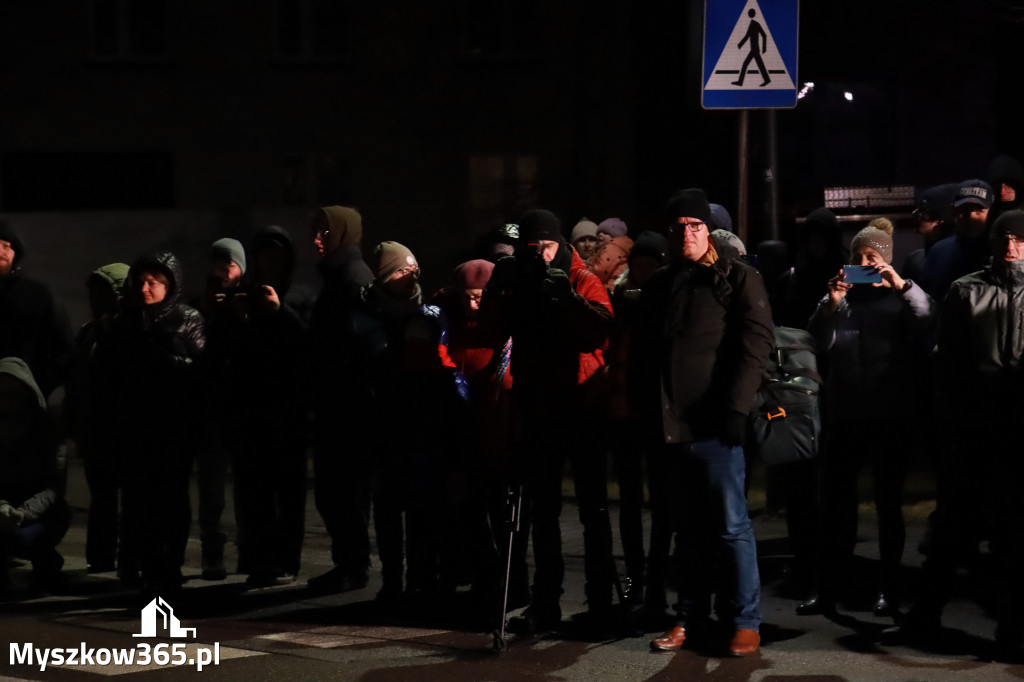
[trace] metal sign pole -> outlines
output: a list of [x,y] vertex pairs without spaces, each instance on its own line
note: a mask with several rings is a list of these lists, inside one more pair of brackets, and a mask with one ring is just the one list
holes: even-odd
[[748,178],[749,174],[748,169],[749,162],[748,155],[749,110],[745,109],[740,111],[738,140],[738,171],[737,220],[736,229],[740,240],[746,243],[748,230],[748,209],[749,193]]
[[778,180],[777,135],[777,117],[775,109],[769,109],[767,115],[768,165],[765,179],[768,186],[768,217],[769,237],[773,240],[779,240]]

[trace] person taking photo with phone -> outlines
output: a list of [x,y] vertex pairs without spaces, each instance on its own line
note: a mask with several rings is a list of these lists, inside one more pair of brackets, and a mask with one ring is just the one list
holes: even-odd
[[857,480],[865,461],[871,464],[880,538],[881,574],[873,611],[879,617],[897,614],[899,594],[898,575],[906,538],[901,506],[911,436],[916,432],[908,425],[917,418],[920,407],[913,398],[915,356],[930,352],[936,320],[936,304],[916,283],[902,278],[891,265],[893,255],[892,222],[880,217],[856,234],[851,243],[851,264],[876,273],[878,281],[853,284],[855,270],[845,267],[828,282],[828,294],[821,300],[807,327],[817,341],[819,364],[825,379],[822,393],[825,430],[819,483],[822,508],[819,546],[818,593],[796,608],[799,615],[834,613],[839,591],[855,547],[858,515]]

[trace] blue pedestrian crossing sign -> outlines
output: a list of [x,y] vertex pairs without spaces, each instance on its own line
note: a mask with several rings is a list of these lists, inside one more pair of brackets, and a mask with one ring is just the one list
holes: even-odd
[[704,109],[758,109],[795,107],[797,100],[797,79],[799,0],[705,0],[704,51],[703,55],[702,104]]

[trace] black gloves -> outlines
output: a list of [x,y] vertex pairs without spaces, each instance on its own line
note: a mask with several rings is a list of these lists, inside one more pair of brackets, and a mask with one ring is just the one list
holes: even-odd
[[745,444],[747,431],[747,417],[740,413],[729,410],[722,419],[720,441],[725,445],[730,447],[741,446]]
[[551,268],[547,270],[545,278],[545,291],[555,300],[560,302],[570,300],[575,293],[571,282],[568,275],[564,270],[556,268]]

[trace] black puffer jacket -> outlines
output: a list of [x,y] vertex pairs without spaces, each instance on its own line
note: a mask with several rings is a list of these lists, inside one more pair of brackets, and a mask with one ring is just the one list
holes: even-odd
[[666,442],[689,442],[721,436],[723,420],[729,412],[746,414],[760,385],[764,366],[773,345],[771,313],[764,285],[759,272],[723,249],[719,259],[710,266],[678,260],[656,272],[644,288],[640,298],[644,324],[640,331],[640,341],[633,349],[634,362],[645,364],[651,377],[655,370],[660,376],[648,383],[649,390],[656,390],[655,383],[660,383],[662,395],[662,423]]
[[[108,399],[119,406],[118,415],[123,427],[131,431],[142,428],[152,432],[154,419],[165,425],[169,421],[195,419],[198,410],[197,389],[198,375],[196,361],[205,349],[204,320],[197,310],[180,302],[182,276],[178,260],[170,252],[157,252],[138,259],[131,267],[124,285],[125,307],[115,318],[110,334],[97,352],[97,358],[108,380]],[[160,303],[144,305],[140,293],[139,274],[148,271],[162,272],[169,281],[166,296]]]

